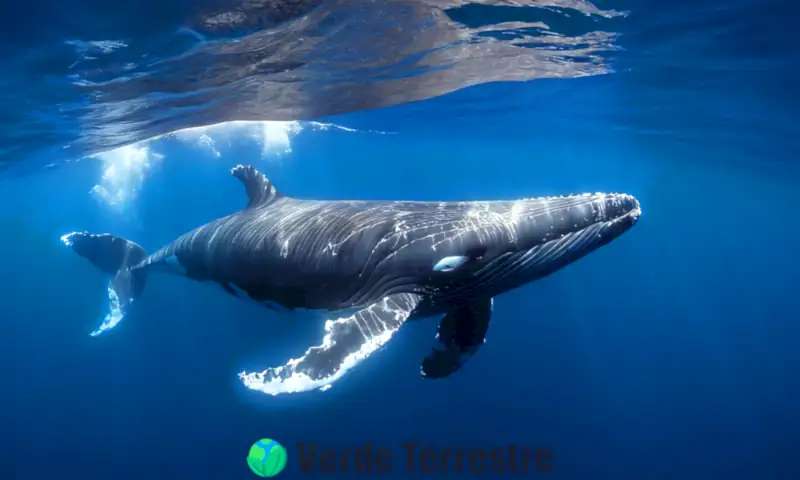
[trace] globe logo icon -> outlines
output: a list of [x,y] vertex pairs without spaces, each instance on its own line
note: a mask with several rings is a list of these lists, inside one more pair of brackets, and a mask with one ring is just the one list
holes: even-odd
[[285,468],[287,460],[287,450],[280,444],[274,440],[268,438],[259,440],[252,445],[247,456],[247,462],[249,467],[253,473],[260,477],[272,477],[278,474]]

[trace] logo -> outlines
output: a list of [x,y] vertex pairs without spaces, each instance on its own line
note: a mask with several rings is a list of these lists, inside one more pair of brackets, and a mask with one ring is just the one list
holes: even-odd
[[285,448],[275,440],[269,439],[261,439],[253,444],[250,449],[247,458],[247,462],[252,472],[261,477],[272,477],[278,474],[285,468],[287,461],[287,452]]

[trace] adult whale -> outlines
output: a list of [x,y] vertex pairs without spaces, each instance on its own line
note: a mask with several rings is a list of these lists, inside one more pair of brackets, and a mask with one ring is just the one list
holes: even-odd
[[383,346],[407,320],[444,314],[438,328],[438,345],[422,362],[421,373],[427,377],[444,377],[456,371],[483,344],[489,324],[493,297],[558,270],[621,235],[636,223],[641,213],[639,202],[631,195],[601,193],[524,199],[512,201],[431,202],[303,200],[280,194],[262,173],[251,166],[238,165],[230,172],[243,183],[249,200],[245,209],[192,230],[151,255],[134,242],[110,235],[75,232],[62,236],[63,242],[112,277],[108,288],[109,312],[92,336],[117,326],[141,292],[148,274],[163,271],[218,284],[229,294],[269,305],[328,311],[336,318],[326,322],[324,339],[298,358],[288,360],[283,366],[238,375],[247,387],[274,395],[328,387],[348,370]]

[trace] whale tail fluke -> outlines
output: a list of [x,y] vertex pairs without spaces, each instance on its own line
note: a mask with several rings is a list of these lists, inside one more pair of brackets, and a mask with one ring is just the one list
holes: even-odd
[[108,286],[108,306],[105,316],[100,325],[90,335],[95,336],[114,327],[122,320],[132,304],[139,296],[143,290],[146,278],[146,269],[137,266],[148,256],[145,250],[137,244],[128,240],[108,234],[100,234],[96,235],[83,232],[74,232],[61,237],[61,241],[81,256],[86,258],[103,272],[112,276]]

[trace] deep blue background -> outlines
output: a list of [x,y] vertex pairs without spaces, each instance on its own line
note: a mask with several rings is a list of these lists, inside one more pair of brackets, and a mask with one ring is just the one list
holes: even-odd
[[[1,478],[249,479],[245,454],[253,441],[270,436],[289,447],[289,464],[280,478],[301,478],[295,445],[302,440],[344,449],[368,442],[394,449],[396,470],[385,478],[406,478],[400,442],[414,441],[439,447],[549,446],[555,458],[550,478],[669,479],[679,478],[790,479],[800,474],[800,462],[794,449],[800,440],[800,338],[798,285],[800,227],[797,211],[798,98],[790,87],[799,74],[791,61],[790,14],[744,7],[735,11],[652,4],[633,17],[619,74],[585,79],[482,86],[427,102],[338,117],[336,124],[399,132],[395,135],[308,129],[293,139],[293,153],[281,161],[260,158],[257,144],[226,146],[220,159],[177,142],[161,145],[165,159],[154,168],[138,199],[123,216],[98,203],[87,192],[100,180],[101,168],[94,160],[0,183],[0,390]],[[153,277],[132,315],[109,334],[90,339],[105,299],[105,279],[87,263],[59,244],[58,236],[71,230],[107,231],[133,239],[151,250],[191,228],[245,205],[244,191],[227,171],[240,161],[256,163],[284,193],[298,197],[431,200],[494,199],[588,191],[625,191],[640,198],[644,214],[633,231],[562,272],[497,299],[487,344],[460,374],[436,383],[419,378],[418,365],[435,334],[435,321],[407,325],[385,348],[326,392],[274,398],[243,390],[235,377],[240,368],[261,368],[302,352],[320,336],[322,319],[281,315],[236,301],[215,288],[175,278]],[[694,25],[688,14],[707,14]]]
[[[704,162],[702,150],[676,158],[619,133],[531,126],[530,136],[503,137],[501,125],[487,125],[474,139],[307,130],[294,139],[294,153],[280,162],[260,161],[253,145],[228,148],[219,159],[177,143],[164,146],[165,160],[154,170],[128,220],[97,204],[86,192],[99,180],[98,164],[89,162],[3,185],[2,288],[2,429],[7,447],[3,455],[12,478],[39,478],[38,466],[88,478],[251,478],[243,459],[251,442],[268,435],[289,446],[287,475],[300,476],[295,442],[312,441],[335,447],[358,446],[367,441],[392,448],[399,460],[403,440],[444,447],[522,445],[551,447],[554,457],[553,478],[789,478],[800,466],[789,447],[800,440],[797,373],[800,359],[796,287],[798,223],[793,220],[797,178]],[[89,338],[105,297],[103,278],[92,267],[59,244],[58,235],[72,230],[113,231],[153,249],[189,228],[243,206],[245,194],[227,169],[243,159],[253,159],[285,193],[301,197],[340,198],[486,199],[587,191],[627,191],[640,197],[644,212],[640,223],[624,237],[554,276],[497,299],[488,343],[462,373],[440,382],[423,381],[417,368],[435,332],[435,321],[408,325],[386,348],[326,392],[274,398],[243,390],[234,376],[240,368],[264,366],[302,351],[320,335],[320,319],[293,319],[241,303],[214,288],[175,278],[153,277],[133,314],[107,336]],[[393,478],[407,477],[398,460]]]

